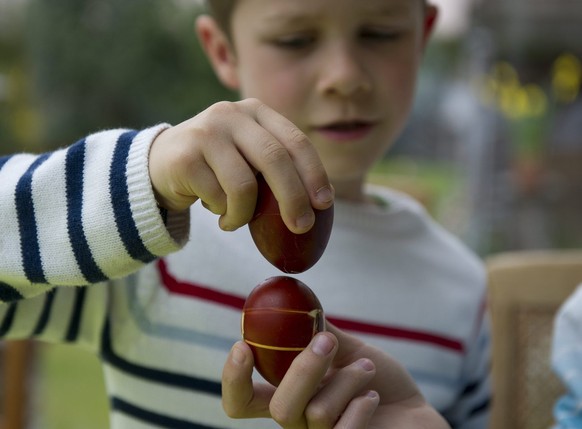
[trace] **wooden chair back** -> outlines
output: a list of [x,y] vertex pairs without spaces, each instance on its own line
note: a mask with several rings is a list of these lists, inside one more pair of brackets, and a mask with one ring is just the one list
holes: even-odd
[[559,307],[582,281],[582,251],[553,250],[549,251],[525,251],[499,254],[488,259],[487,264],[489,279],[489,304],[491,313],[493,356],[492,360],[493,410],[491,429],[548,429],[553,423],[552,409],[557,398],[563,393],[564,389],[556,375],[551,371],[550,354],[554,317]]

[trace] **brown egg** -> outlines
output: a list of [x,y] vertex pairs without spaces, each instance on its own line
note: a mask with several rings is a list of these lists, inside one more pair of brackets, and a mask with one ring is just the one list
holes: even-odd
[[278,386],[296,356],[308,345],[315,334],[325,329],[325,321],[322,307],[318,299],[311,289],[302,282],[294,278],[286,276],[276,276],[265,280],[257,286],[248,297],[243,308],[241,324],[243,340],[249,345],[253,352],[256,370],[270,383]]
[[262,175],[258,174],[257,179],[259,186],[257,203],[253,219],[249,223],[249,229],[254,242],[261,253],[270,263],[285,273],[301,273],[312,267],[321,257],[326,247],[330,237],[333,223],[333,206],[325,210],[315,210],[315,222],[313,227],[307,232],[303,234],[296,234],[290,231],[284,223],[280,213],[278,202]]

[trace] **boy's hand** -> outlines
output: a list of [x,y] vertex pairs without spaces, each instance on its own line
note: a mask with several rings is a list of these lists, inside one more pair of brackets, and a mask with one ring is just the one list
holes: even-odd
[[278,388],[262,383],[253,383],[251,377],[253,369],[253,354],[244,342],[236,343],[224,367],[222,380],[223,407],[229,416],[235,418],[250,418],[271,417],[284,428],[295,429],[343,428],[348,429],[378,428],[411,429],[417,428],[450,429],[442,417],[426,403],[413,381],[403,367],[386,354],[331,326],[329,332],[318,334],[311,343],[295,360]]
[[279,202],[283,219],[290,230],[296,233],[302,233],[310,229],[314,221],[313,208],[324,209],[332,205],[333,191],[316,150],[302,132],[285,118],[256,99],[248,99],[238,102],[219,102],[192,118],[161,133],[152,144],[149,165],[150,175],[158,203],[169,210],[184,210],[199,199],[206,208],[220,216],[219,226],[225,230],[234,230],[249,222],[254,212],[257,194],[256,172],[261,171]]

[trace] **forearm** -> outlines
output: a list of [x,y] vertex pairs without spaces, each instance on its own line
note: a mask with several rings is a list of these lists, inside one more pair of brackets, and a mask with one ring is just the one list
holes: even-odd
[[149,148],[153,139],[166,126],[160,126],[137,133],[121,130],[106,131],[92,135],[65,149],[37,156],[17,155],[0,159],[0,216],[3,226],[0,241],[0,300],[10,301],[37,295],[56,285],[84,285],[124,276],[157,257],[165,255],[180,248],[188,235],[188,217],[186,213],[172,213],[164,224],[156,203],[149,178],[148,165]]

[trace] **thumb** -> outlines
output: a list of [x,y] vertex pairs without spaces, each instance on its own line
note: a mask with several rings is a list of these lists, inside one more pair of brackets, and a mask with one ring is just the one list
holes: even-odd
[[222,376],[222,403],[225,413],[232,418],[249,418],[270,417],[269,404],[275,389],[271,386],[265,383],[253,383],[252,377],[254,361],[252,352],[247,344],[242,341],[238,341],[232,348],[223,369]]

